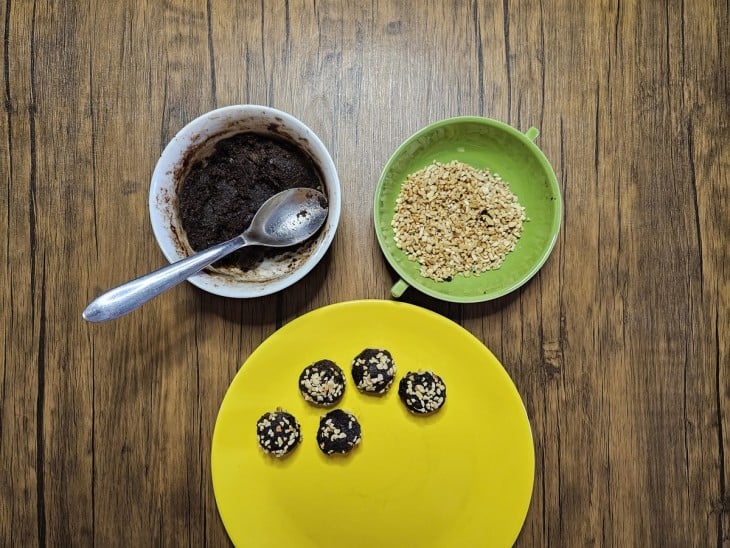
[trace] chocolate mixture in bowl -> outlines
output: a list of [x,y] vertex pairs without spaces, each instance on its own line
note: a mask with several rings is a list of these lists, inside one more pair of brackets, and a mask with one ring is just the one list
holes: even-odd
[[[281,138],[250,132],[235,134],[218,142],[210,155],[194,163],[182,181],[178,190],[178,205],[181,223],[191,247],[197,252],[241,234],[249,225],[255,213],[268,198],[284,190],[299,187],[305,187],[323,190],[321,178],[311,158],[291,143]],[[213,266],[234,266],[246,271],[252,269],[265,258],[276,256],[287,250],[254,246],[241,249],[224,258]]]

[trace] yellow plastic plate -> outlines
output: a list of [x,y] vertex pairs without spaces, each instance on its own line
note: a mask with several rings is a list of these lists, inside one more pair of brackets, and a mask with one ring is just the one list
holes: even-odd
[[[232,382],[220,408],[212,443],[212,480],[221,520],[235,545],[255,547],[402,547],[509,546],[516,540],[529,508],[534,476],[534,449],[527,414],[514,384],[493,354],[468,331],[436,313],[405,303],[369,300],[340,303],[317,309],[290,322],[267,339],[250,356]],[[304,366],[323,358],[332,359],[344,369],[348,382],[343,399],[337,407],[354,412],[362,426],[362,444],[346,456],[326,457],[316,445],[316,433],[323,410],[305,403],[298,389],[298,377]],[[443,378],[447,387],[447,402],[439,412],[426,418],[409,415],[397,395],[397,383],[408,370],[431,369]],[[395,383],[383,398],[359,394],[352,381],[349,361],[366,346],[390,349],[398,369]],[[265,412],[279,407],[293,413],[301,423],[303,440],[290,456],[277,460],[262,453],[256,439],[256,420]]]

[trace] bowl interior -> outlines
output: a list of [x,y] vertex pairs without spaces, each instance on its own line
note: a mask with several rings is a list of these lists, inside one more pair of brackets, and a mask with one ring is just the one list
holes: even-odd
[[[379,180],[375,196],[374,215],[376,233],[384,255],[402,279],[408,284],[433,297],[454,302],[480,302],[500,297],[521,286],[535,274],[546,260],[555,244],[561,221],[562,205],[558,184],[552,167],[540,150],[528,137],[510,126],[491,119],[476,117],[461,117],[441,121],[428,126],[411,137],[398,148],[386,165]],[[500,268],[471,277],[455,276],[450,282],[437,282],[419,275],[420,266],[396,246],[391,222],[394,214],[395,201],[407,176],[435,161],[445,163],[456,159],[478,169],[486,168],[497,173],[506,181],[525,209],[528,220],[523,225],[523,232],[514,250],[508,254]]]

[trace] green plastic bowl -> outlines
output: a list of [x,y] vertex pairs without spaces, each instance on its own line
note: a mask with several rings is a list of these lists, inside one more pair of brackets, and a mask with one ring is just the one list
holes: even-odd
[[[547,259],[555,244],[560,226],[562,214],[562,202],[556,176],[548,160],[533,142],[540,132],[532,127],[524,134],[513,127],[492,119],[479,117],[456,117],[431,124],[413,135],[398,148],[387,163],[380,177],[375,195],[374,216],[376,234],[383,253],[400,278],[391,289],[393,298],[399,298],[409,286],[433,297],[447,301],[466,303],[487,301],[503,296],[520,287],[534,276]],[[420,265],[410,259],[396,246],[391,222],[394,214],[395,201],[407,176],[436,161],[445,163],[456,159],[478,169],[486,168],[497,173],[507,182],[524,208],[528,219],[523,225],[523,232],[514,250],[508,254],[500,268],[474,276],[466,277],[459,275],[447,282],[438,282],[420,275]]]

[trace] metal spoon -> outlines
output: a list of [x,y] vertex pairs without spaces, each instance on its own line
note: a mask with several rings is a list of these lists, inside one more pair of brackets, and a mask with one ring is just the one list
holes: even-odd
[[90,322],[101,322],[117,318],[132,311],[161,293],[199,272],[208,266],[238,249],[252,245],[260,245],[272,247],[286,247],[300,243],[312,236],[323,225],[328,213],[327,199],[321,192],[307,188],[295,188],[278,193],[266,201],[255,214],[249,227],[239,236],[200,252],[115,288],[103,294],[90,303],[82,314],[84,319]]

